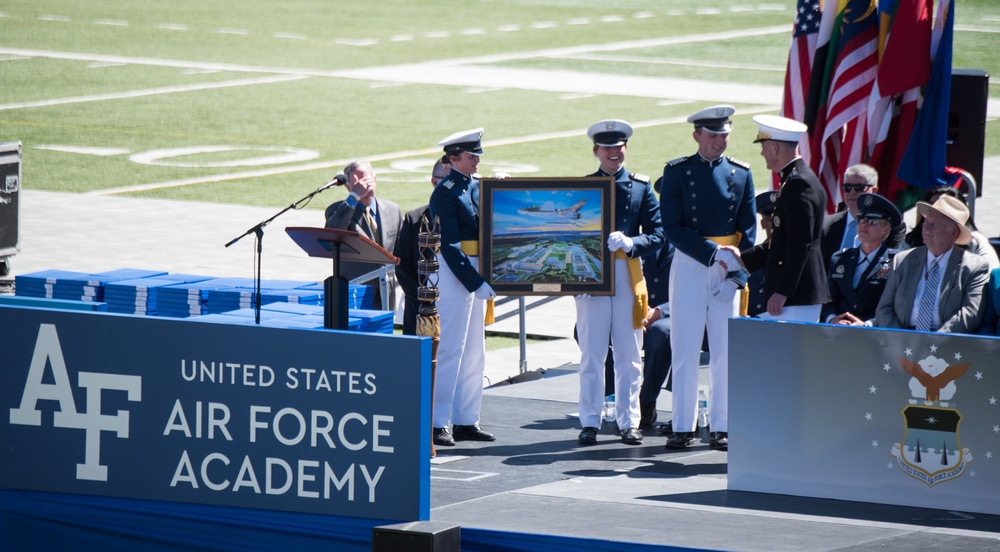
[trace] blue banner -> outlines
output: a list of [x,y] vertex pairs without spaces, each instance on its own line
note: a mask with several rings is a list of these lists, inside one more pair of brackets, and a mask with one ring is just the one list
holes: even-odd
[[0,488],[58,492],[385,519],[424,520],[429,518],[430,341],[424,338],[276,328],[0,306],[0,326],[4,327],[3,368],[0,372],[0,438],[5,450],[0,457]]

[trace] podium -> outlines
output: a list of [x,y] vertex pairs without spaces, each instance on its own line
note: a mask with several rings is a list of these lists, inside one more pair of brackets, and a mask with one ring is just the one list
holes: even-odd
[[398,264],[398,258],[369,238],[356,232],[338,229],[306,227],[286,227],[286,232],[293,241],[311,257],[329,258],[333,260],[333,274],[324,281],[324,327],[328,329],[348,330],[348,302],[349,282],[340,275],[340,261],[348,261],[377,264]]

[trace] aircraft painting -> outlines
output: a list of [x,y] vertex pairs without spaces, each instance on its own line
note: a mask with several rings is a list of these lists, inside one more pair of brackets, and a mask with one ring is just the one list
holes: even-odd
[[586,198],[567,208],[556,208],[554,202],[550,201],[546,201],[541,205],[533,205],[526,208],[522,208],[517,210],[519,214],[546,219],[546,224],[556,224],[560,225],[564,224],[581,226],[580,220],[582,217],[580,210],[585,204],[587,200]]

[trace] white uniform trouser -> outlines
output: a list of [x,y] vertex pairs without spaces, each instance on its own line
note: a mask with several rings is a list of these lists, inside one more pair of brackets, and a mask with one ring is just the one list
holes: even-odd
[[626,259],[615,259],[615,295],[579,298],[575,301],[577,313],[577,328],[581,352],[579,414],[582,427],[601,427],[601,415],[603,406],[605,385],[605,362],[608,349],[609,337],[612,344],[615,376],[616,420],[620,429],[637,428],[640,416],[639,395],[642,379],[642,372],[640,352],[642,347],[642,329],[633,329],[633,306],[635,297]]
[[[476,299],[474,292],[469,292],[448,267],[442,256],[437,255],[440,266],[438,282],[439,296],[437,303],[441,330],[433,395],[433,428],[449,428],[452,423],[459,425],[478,425],[481,406],[485,360],[484,300]],[[478,257],[469,257],[473,268],[478,268]]]
[[776,316],[772,316],[766,312],[761,313],[757,317],[761,319],[774,320],[779,320],[818,323],[823,305],[816,304],[814,305],[806,305],[784,306],[780,315]]
[[718,263],[709,268],[677,249],[671,266],[669,299],[672,323],[670,336],[672,352],[672,399],[673,429],[677,432],[695,432],[697,421],[698,379],[701,348],[706,327],[710,352],[709,372],[710,376],[709,423],[713,432],[728,432],[728,318],[738,315],[739,299],[734,287],[721,286],[722,291],[714,295],[725,275],[724,269]]

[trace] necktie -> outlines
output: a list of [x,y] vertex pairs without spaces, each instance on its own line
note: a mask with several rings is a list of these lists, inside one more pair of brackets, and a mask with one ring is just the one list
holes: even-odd
[[856,289],[867,266],[869,262],[868,256],[863,256],[859,261],[854,273],[852,284],[852,287]]
[[378,225],[375,218],[372,213],[371,208],[365,207],[365,218],[372,233],[373,238],[375,242],[381,245],[382,243],[381,233],[379,231]]
[[937,290],[940,277],[938,263],[936,259],[928,270],[920,302],[917,319],[916,329],[922,331],[930,331],[933,318],[933,311],[936,301]]
[[852,219],[848,224],[843,237],[841,248],[842,249],[855,247],[855,239],[857,235],[857,219]]

